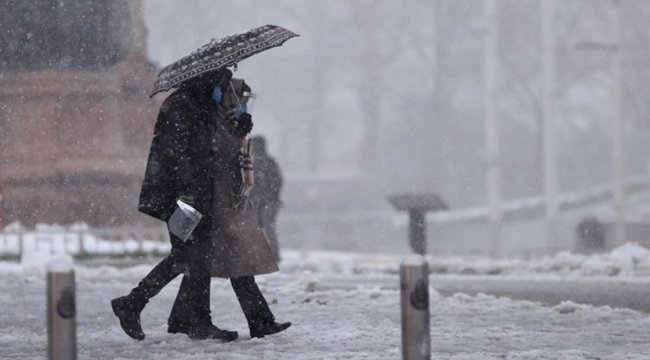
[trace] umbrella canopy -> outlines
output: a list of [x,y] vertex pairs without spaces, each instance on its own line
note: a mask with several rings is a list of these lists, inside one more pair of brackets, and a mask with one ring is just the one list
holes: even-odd
[[154,96],[158,92],[165,91],[175,87],[186,80],[207,72],[235,65],[239,62],[253,55],[274,47],[279,46],[289,39],[300,35],[275,25],[265,25],[246,32],[232,35],[219,39],[213,39],[208,43],[175,62],[165,67],[159,72],[150,96]]

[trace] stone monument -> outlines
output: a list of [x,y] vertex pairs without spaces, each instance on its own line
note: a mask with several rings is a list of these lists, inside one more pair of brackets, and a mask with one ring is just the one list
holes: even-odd
[[79,1],[71,0],[9,0],[0,15],[0,35],[2,42],[0,61],[0,182],[4,183],[3,195],[4,217],[0,223],[20,221],[29,226],[37,223],[66,224],[82,221],[95,226],[121,225],[148,220],[137,213],[136,203],[158,104],[147,96],[156,72],[145,56],[146,29],[143,23],[141,1],[119,0],[108,1],[96,0]]

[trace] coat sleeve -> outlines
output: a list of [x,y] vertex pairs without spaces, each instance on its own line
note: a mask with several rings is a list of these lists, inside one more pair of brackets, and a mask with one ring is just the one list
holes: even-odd
[[184,111],[173,111],[170,115],[170,120],[166,125],[166,134],[168,134],[163,151],[164,155],[173,166],[170,170],[174,187],[174,202],[179,199],[205,214],[205,209],[199,203],[201,194],[205,192],[205,188],[202,184],[206,177],[199,174],[203,168],[202,159],[199,149],[202,143],[199,136],[196,121],[191,115]]
[[168,106],[162,106],[155,127],[143,183],[141,189],[138,207],[139,211],[166,222],[176,207],[176,202],[179,198],[178,189],[179,176],[185,171],[178,166],[185,163],[189,146],[188,139],[189,135],[181,112]]

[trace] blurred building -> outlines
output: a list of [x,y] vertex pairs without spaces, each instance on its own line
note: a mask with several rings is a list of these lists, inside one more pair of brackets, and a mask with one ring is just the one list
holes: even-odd
[[28,225],[39,223],[54,223],[65,224],[82,221],[97,226],[116,225],[141,221],[144,217],[136,212],[136,203],[158,104],[147,97],[155,75],[155,70],[145,57],[146,30],[141,15],[141,1],[119,0],[112,1],[92,0],[7,0],[0,15],[0,178],[3,183],[4,224],[19,220]]

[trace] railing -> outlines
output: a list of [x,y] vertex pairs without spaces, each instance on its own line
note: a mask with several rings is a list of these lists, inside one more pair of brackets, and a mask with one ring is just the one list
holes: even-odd
[[[278,221],[278,233],[282,247],[297,249],[311,249],[393,253],[408,252],[406,228],[408,224],[408,216],[387,208],[383,210],[350,212],[281,212]],[[64,251],[78,258],[91,257],[117,257],[154,256],[167,254],[170,248],[167,231],[164,226],[154,227],[133,226],[105,228],[90,228],[82,223],[67,227],[55,226],[40,226],[32,230],[13,223],[0,232],[0,259],[20,259],[25,250],[31,252],[48,251],[53,252]],[[507,220],[502,227],[502,240],[505,255],[534,256],[552,254],[558,251],[573,249],[576,236],[576,225],[580,219],[562,218],[558,220],[557,229],[560,240],[556,248],[550,248],[547,240],[544,236],[543,198],[531,197],[504,202],[504,216]],[[484,254],[489,250],[483,236],[486,230],[487,209],[478,207],[441,212],[427,215],[429,254]],[[563,212],[607,200],[612,192],[603,184],[578,193],[564,194],[559,201]],[[650,225],[629,227],[628,239],[650,245]],[[630,179],[626,192],[630,193],[647,189],[649,184],[643,179]]]
[[65,227],[61,226],[39,226],[35,229],[28,229],[17,223],[12,223],[0,232],[0,259],[11,260],[20,259],[25,253],[38,254],[43,252],[52,253],[67,253],[77,258],[100,257],[151,256],[158,256],[167,254],[171,250],[167,232],[165,227],[140,227],[134,226],[107,228],[90,228],[83,224],[77,224]]

